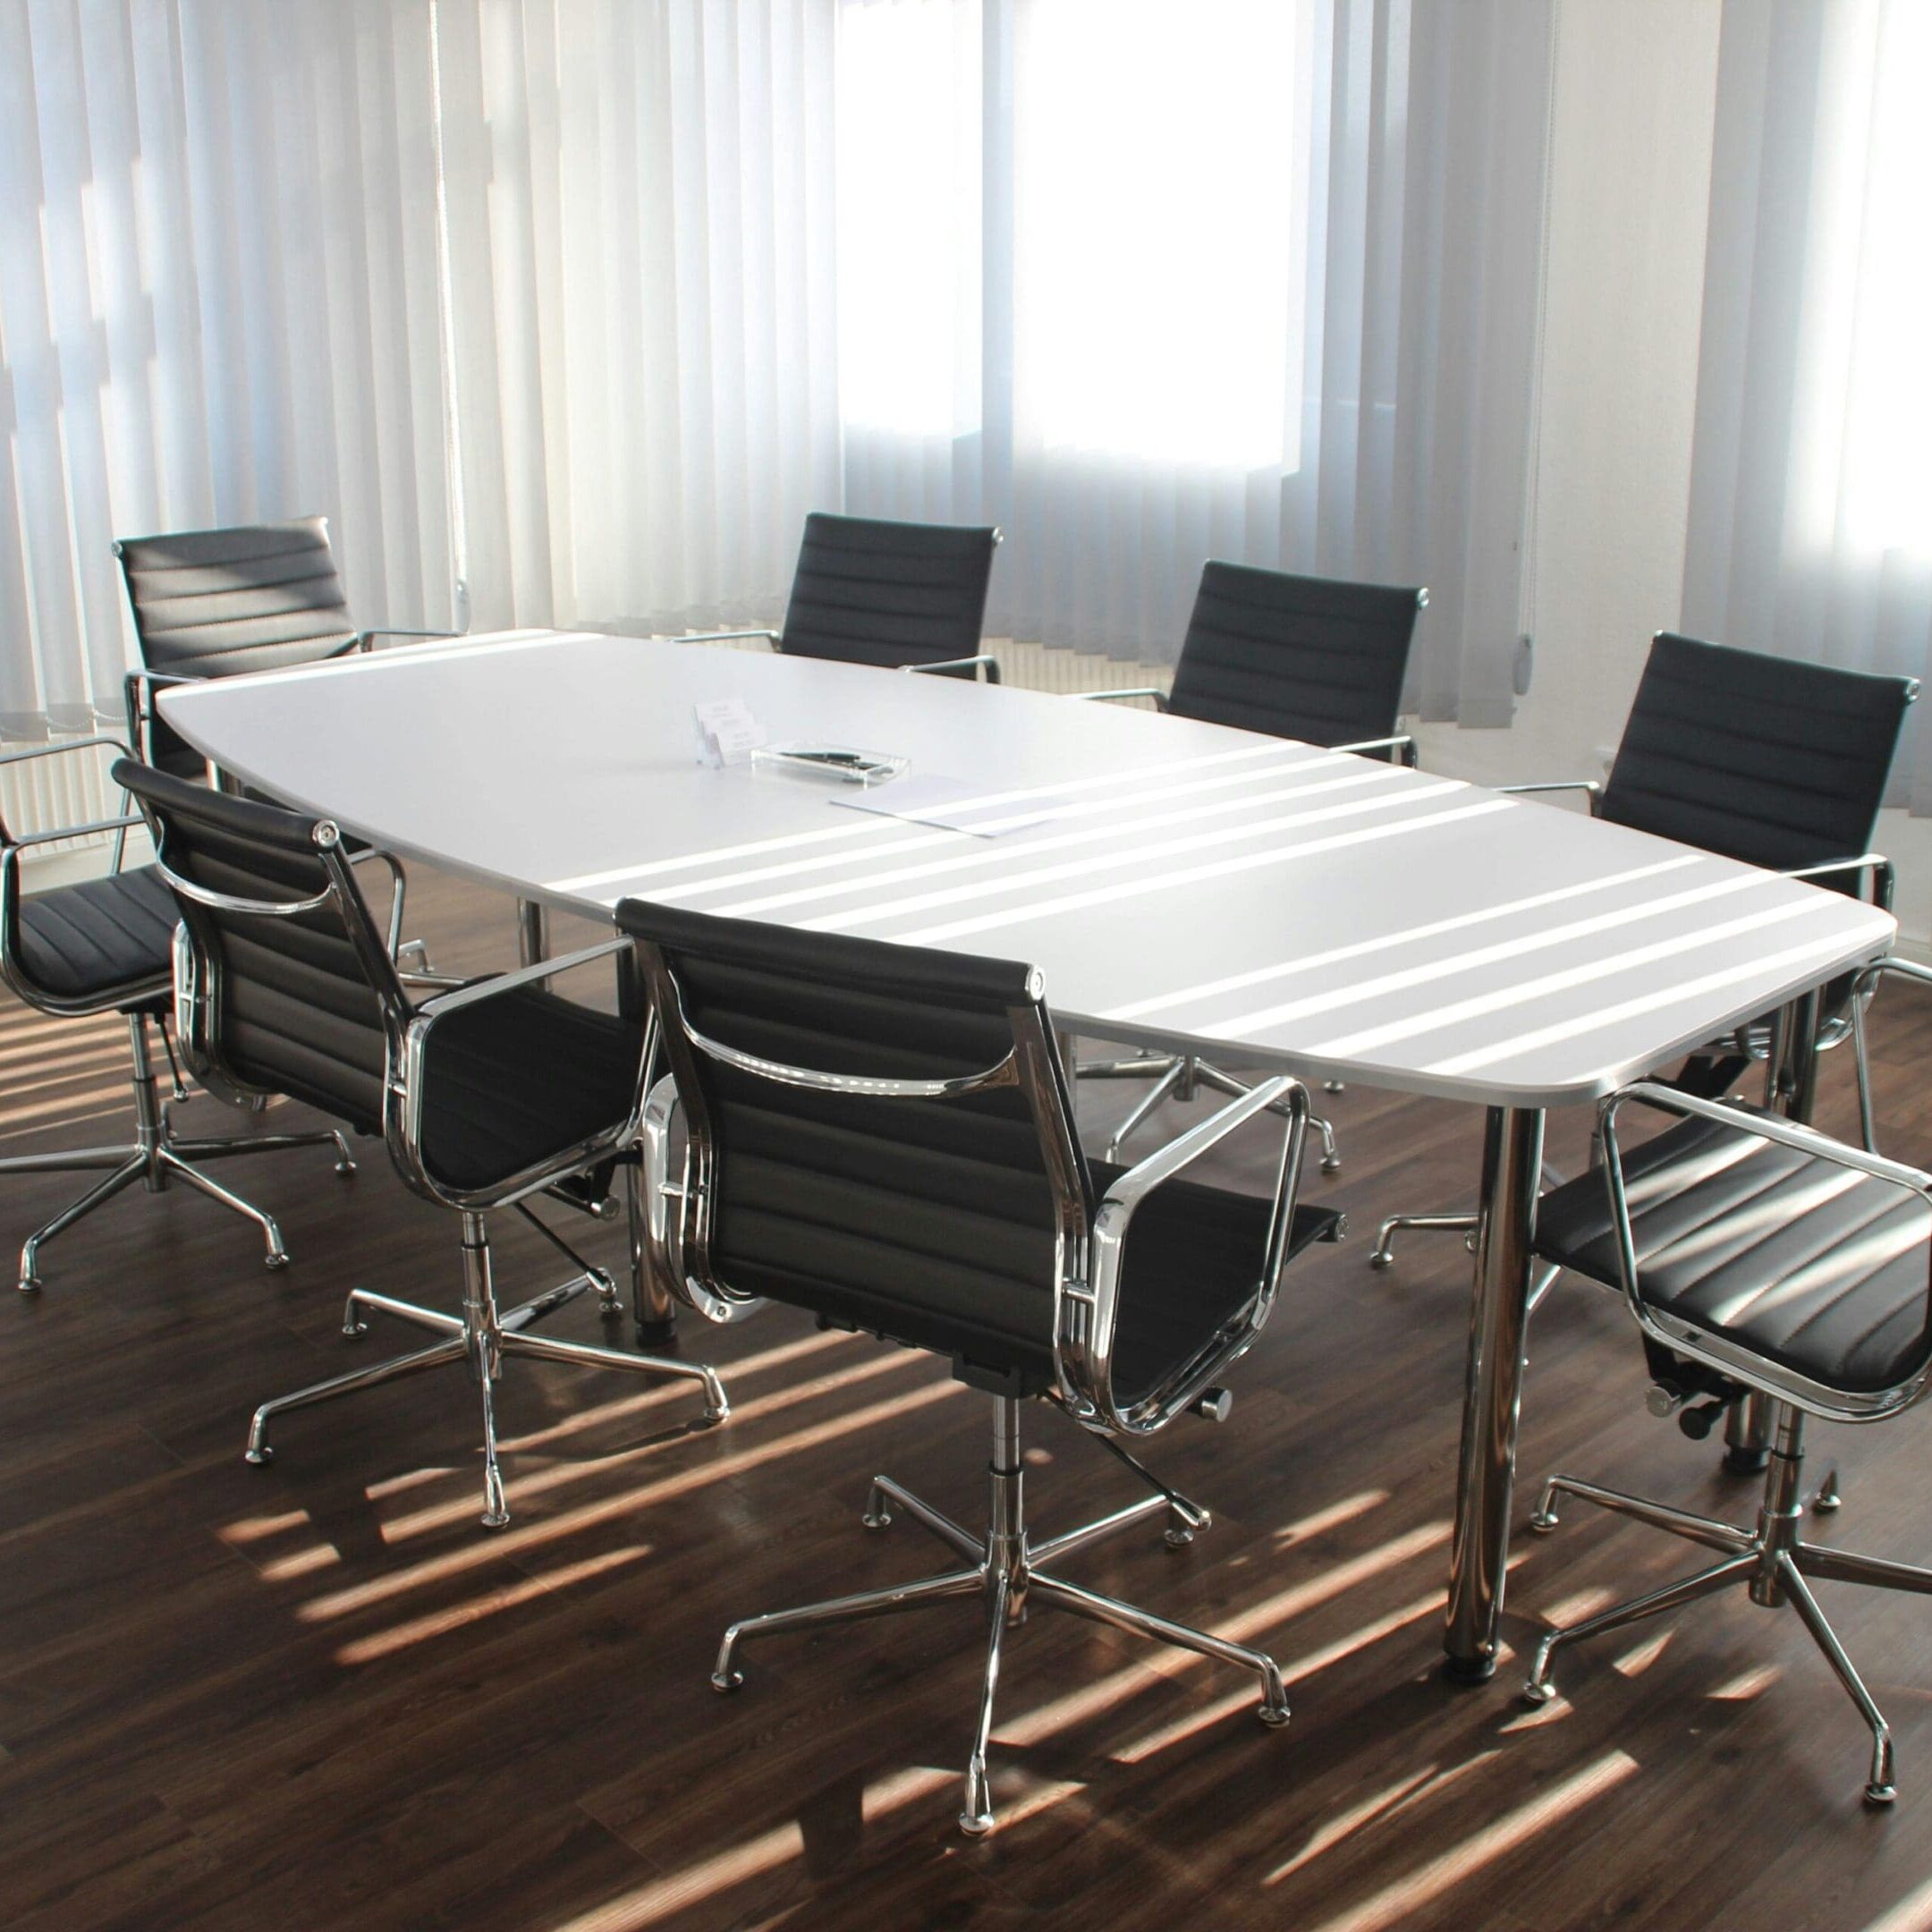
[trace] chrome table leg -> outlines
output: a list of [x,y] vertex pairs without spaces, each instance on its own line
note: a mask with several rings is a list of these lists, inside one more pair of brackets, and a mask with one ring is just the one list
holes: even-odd
[[1466,1684],[1487,1681],[1495,1671],[1509,1541],[1535,1218],[1546,1123],[1541,1110],[1491,1108],[1486,1123],[1481,1212],[1479,1224],[1445,1640],[1447,1675]]

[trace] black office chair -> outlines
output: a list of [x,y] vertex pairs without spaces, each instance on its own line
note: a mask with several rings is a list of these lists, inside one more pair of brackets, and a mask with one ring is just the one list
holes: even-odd
[[[1849,1147],[1775,1114],[1645,1082],[1610,1097],[1599,1114],[1602,1165],[1549,1192],[1540,1204],[1535,1249],[1545,1260],[1623,1292],[1646,1341],[1657,1414],[1717,1412],[1753,1392],[1771,1403],[1774,1440],[1758,1521],[1748,1529],[1560,1474],[1549,1479],[1531,1524],[1543,1532],[1555,1527],[1557,1496],[1572,1495],[1705,1546],[1717,1560],[1682,1579],[1540,1638],[1524,1691],[1538,1705],[1555,1694],[1549,1665],[1555,1650],[1739,1585],[1761,1606],[1794,1608],[1872,1731],[1873,1745],[1866,1800],[1883,1806],[1895,1796],[1889,1727],[1810,1591],[1816,1578],[1932,1594],[1932,1571],[1806,1541],[1803,1463],[1807,1417],[1868,1423],[1896,1414],[1923,1395],[1932,1359],[1932,1175]],[[1676,1116],[1678,1123],[1625,1155],[1619,1141],[1618,1114],[1632,1102]],[[1813,1506],[1836,1507],[1835,1479],[1828,1480]],[[1924,981],[1932,971],[1888,962]]]
[[[1396,730],[1417,617],[1428,600],[1427,589],[1332,580],[1212,561],[1206,564],[1170,692],[1149,687],[1075,694],[1091,699],[1147,699],[1171,714],[1348,751],[1375,753],[1413,767],[1417,753],[1413,737]],[[1188,1102],[1203,1084],[1231,1095],[1247,1092],[1247,1084],[1196,1055],[1140,1055],[1080,1064],[1079,1079],[1152,1079],[1154,1085],[1114,1130],[1106,1149],[1109,1160],[1169,1095]],[[1340,1157],[1330,1123],[1316,1118],[1325,1174],[1339,1172]]]
[[813,512],[807,518],[783,630],[750,629],[695,634],[678,642],[763,638],[783,654],[999,682],[998,661],[982,649],[982,626],[998,530],[865,519]]
[[[1208,1513],[1157,1480],[1121,1445],[1190,1410],[1225,1412],[1216,1378],[1250,1345],[1271,1309],[1285,1262],[1312,1240],[1339,1237],[1339,1216],[1294,1205],[1308,1100],[1290,1079],[1268,1080],[1130,1172],[1086,1163],[1080,1151],[1039,976],[1027,966],[725,919],[630,900],[617,908],[618,925],[636,938],[671,1070],[654,1089],[644,1116],[648,1241],[653,1265],[671,1291],[712,1320],[731,1321],[767,1296],[813,1311],[824,1321],[949,1357],[958,1379],[992,1396],[994,1427],[989,1530],[971,1533],[883,1475],[874,1478],[864,1521],[879,1530],[901,1509],[962,1559],[939,1577],[734,1623],[724,1634],[712,1682],[722,1691],[738,1687],[737,1649],[745,1639],[973,1597],[984,1602],[989,1646],[961,1826],[973,1835],[992,1827],[986,1760],[1003,1637],[1028,1605],[1062,1609],[1256,1671],[1264,1722],[1285,1723],[1288,1711],[1277,1666],[1267,1656],[1096,1594],[1058,1575],[1060,1558],[1156,1513],[1177,1546],[1208,1525]],[[1021,1492],[1018,1404],[1034,1396],[1054,1402],[1151,1485],[1156,1494],[1087,1526],[1030,1544]],[[1177,1178],[1186,1166],[1245,1122],[1279,1103],[1289,1114],[1274,1197],[1254,1199]],[[686,1141],[674,1161],[673,1120],[682,1109]]]
[[[691,1378],[701,1384],[708,1420],[729,1412],[716,1372],[699,1364],[557,1340],[531,1332],[533,1324],[594,1287],[608,1317],[620,1313],[614,1284],[529,1211],[529,1199],[566,1177],[594,1172],[634,1141],[648,1050],[646,1021],[631,1013],[611,1016],[544,990],[544,980],[601,959],[628,964],[629,942],[616,939],[411,1004],[331,822],[230,795],[123,760],[113,775],[141,804],[156,836],[158,874],[174,894],[185,935],[176,954],[176,1006],[184,1055],[203,1082],[242,1094],[284,1093],[301,1098],[364,1132],[382,1132],[396,1171],[415,1193],[461,1214],[464,1292],[460,1318],[359,1288],[348,1295],[343,1332],[357,1337],[370,1309],[432,1332],[432,1345],[262,1403],[253,1414],[246,1457],[267,1462],[270,1418],[446,1362],[466,1361],[480,1390],[487,1527],[509,1521],[496,1452],[492,1386],[507,1355]],[[500,1314],[493,1284],[487,1216],[515,1208],[577,1266],[574,1278]]]
[[[171,1003],[171,959],[176,917],[173,897],[154,866],[123,870],[126,832],[142,821],[134,815],[15,835],[0,818],[0,979],[30,1007],[59,1018],[120,1013],[129,1026],[136,1135],[132,1143],[0,1158],[0,1174],[106,1170],[89,1191],[26,1239],[21,1252],[17,1286],[27,1294],[40,1290],[39,1248],[137,1181],[157,1194],[176,1180],[258,1224],[266,1239],[267,1267],[281,1268],[289,1256],[274,1217],[203,1173],[195,1162],[316,1145],[335,1149],[339,1174],[354,1170],[345,1141],[333,1131],[257,1135],[251,1138],[187,1138],[177,1135],[158,1095],[148,1029],[152,1021],[165,1032]],[[102,877],[30,894],[21,873],[24,856],[57,843],[111,835],[114,839],[111,870]],[[114,738],[96,735],[0,753],[0,765],[124,749]],[[188,1098],[176,1080],[175,1098]]]
[[[1606,781],[1555,781],[1498,788],[1517,794],[1580,792],[1597,818],[1835,889],[1865,893],[1888,909],[1893,902],[1894,868],[1871,848],[1891,764],[1919,682],[1800,662],[1659,632],[1655,637],[1612,769]],[[1763,1061],[1775,1080],[1784,1056],[1776,1051],[1776,1024],[1767,1017],[1693,1055],[1676,1081],[1687,1091],[1721,1097],[1754,1061]],[[1852,1040],[1868,1148],[1874,1142],[1862,1021],[1866,992],[1854,997],[1854,975],[1826,989],[1815,1043],[1821,1051]],[[1473,1232],[1473,1213],[1391,1216],[1380,1224],[1370,1261],[1377,1269],[1392,1266],[1394,1235],[1405,1228]],[[1545,1275],[1536,1301],[1555,1277]]]
[[443,631],[360,627],[351,614],[323,517],[122,539],[115,542],[144,669],[131,674],[129,686],[131,740],[139,753],[157,768],[182,776],[201,776],[205,759],[155,715],[152,699],[157,686],[313,663],[369,649],[379,637],[425,639],[449,635]]

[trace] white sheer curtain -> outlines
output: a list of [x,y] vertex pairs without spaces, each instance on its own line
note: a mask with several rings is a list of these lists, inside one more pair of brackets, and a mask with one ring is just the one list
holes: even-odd
[[[1858,668],[1932,676],[1932,256],[1927,249],[1927,189],[1932,182],[1932,8],[1917,0],[1726,0],[1720,47],[1716,128],[1683,610],[1686,629],[1733,644]],[[1932,736],[1921,729],[1894,776],[1915,811],[1932,811]]]
[[1006,529],[988,622],[1010,634],[1164,659],[1176,653],[1206,557],[1431,585],[1413,697],[1427,716],[1497,725],[1512,716],[1550,79],[1549,11],[1537,0],[1447,5],[1362,0],[840,0],[840,284],[844,505],[866,513],[995,520]]
[[401,623],[446,621],[451,572],[438,333],[427,0],[281,0],[274,8],[232,0],[5,0],[0,24],[0,728],[83,724],[97,708],[115,716],[128,645],[114,537],[307,512],[328,513],[359,607]]
[[814,0],[437,0],[462,480],[476,623],[600,622],[675,627],[768,615],[790,574],[804,513],[840,498],[833,191],[833,7]]
[[1430,584],[1415,694],[1427,716],[1502,724],[1510,716],[1549,68],[1544,0],[4,0],[0,7],[0,712],[112,705],[126,639],[109,544],[114,534],[322,510],[331,516],[359,606],[398,622],[690,626],[775,615],[809,508],[1003,524],[991,623],[996,631],[1131,654],[1173,655],[1207,556]]

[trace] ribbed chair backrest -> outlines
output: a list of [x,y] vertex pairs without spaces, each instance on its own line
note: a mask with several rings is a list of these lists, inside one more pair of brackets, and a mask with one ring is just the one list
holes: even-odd
[[[1601,818],[1754,865],[1783,870],[1861,854],[1869,849],[1904,719],[1919,689],[1914,680],[1825,666],[1705,642],[1666,632],[1656,635],[1600,804]],[[1860,881],[1849,877],[1820,882],[1856,892]]]
[[[358,632],[350,614],[323,517],[123,539],[116,544],[143,662],[148,669],[176,676],[215,677],[307,663],[337,655],[354,644]],[[203,771],[202,758],[157,720],[153,732],[154,761],[162,768],[192,776]]]
[[1326,580],[1210,560],[1206,564],[1172,688],[1168,709],[1177,715],[1324,746],[1388,738],[1396,730],[1417,614],[1428,597],[1422,589]]
[[[686,1269],[741,1295],[768,1297],[953,1357],[964,1379],[1050,1383],[1062,1187],[1082,1232],[1092,1221],[1092,1183],[1072,1137],[1063,1081],[1030,968],[838,936],[809,934],[628,900],[616,908],[617,924],[640,942],[690,1130],[712,1159],[708,1254],[684,1253]],[[779,1066],[876,1080],[956,1080],[1003,1065],[1021,1044],[1053,1098],[1045,1120],[1035,1117],[1026,1084],[1002,1084],[947,1099],[813,1090],[713,1057],[687,1040],[678,1015],[699,1036]]]
[[784,653],[887,667],[945,662],[979,654],[988,583],[998,532],[993,529],[869,520],[813,512],[807,518],[781,640]]
[[156,832],[160,864],[194,888],[247,901],[301,902],[338,888],[329,902],[282,918],[234,912],[182,897],[180,909],[212,971],[203,989],[205,1010],[188,1022],[218,1070],[248,1089],[291,1096],[373,1133],[382,1127],[388,1039],[409,1009],[379,934],[341,855],[329,821],[219,792],[123,759],[113,776],[141,802]]

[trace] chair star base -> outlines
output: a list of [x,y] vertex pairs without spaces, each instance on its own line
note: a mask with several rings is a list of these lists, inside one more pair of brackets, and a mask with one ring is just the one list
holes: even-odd
[[496,1308],[484,1216],[465,1212],[463,1218],[464,1303],[460,1318],[361,1288],[352,1289],[345,1304],[343,1334],[353,1339],[366,1333],[365,1312],[383,1313],[441,1337],[430,1345],[305,1387],[260,1404],[251,1420],[244,1458],[252,1464],[267,1464],[275,1456],[267,1434],[272,1418],[455,1361],[467,1362],[480,1395],[485,1469],[484,1527],[501,1528],[511,1521],[498,1460],[493,1390],[506,1357],[515,1356],[695,1380],[703,1389],[706,1423],[722,1422],[731,1411],[721,1380],[709,1366],[530,1334],[531,1326],[595,1288],[607,1318],[623,1313],[614,1284],[603,1270],[591,1267],[506,1312]]
[[[1872,1757],[1863,1798],[1872,1806],[1889,1806],[1896,1797],[1890,1728],[1813,1595],[1808,1580],[1817,1578],[1932,1595],[1932,1571],[1808,1543],[1798,1534],[1806,1511],[1801,1489],[1804,1416],[1788,1404],[1778,1404],[1776,1432],[1757,1525],[1751,1530],[1560,1474],[1549,1479],[1530,1523],[1541,1533],[1556,1528],[1555,1497],[1568,1494],[1719,1552],[1717,1562],[1574,1625],[1546,1631],[1536,1648],[1523,1694],[1527,1702],[1540,1707],[1556,1695],[1549,1665],[1556,1648],[1658,1615],[1737,1585],[1746,1589],[1752,1601],[1769,1609],[1787,1606],[1796,1612],[1873,1733]],[[1839,1506],[1834,1470],[1813,1505],[1829,1510]]]
[[176,1180],[259,1226],[266,1241],[265,1266],[273,1270],[287,1266],[289,1256],[274,1217],[201,1171],[195,1162],[309,1147],[332,1147],[336,1154],[335,1173],[347,1177],[356,1168],[344,1137],[334,1129],[234,1138],[183,1138],[176,1136],[158,1097],[143,1014],[129,1014],[136,1123],[134,1141],[115,1146],[0,1158],[0,1174],[107,1169],[103,1178],[28,1238],[21,1250],[18,1291],[32,1295],[44,1286],[38,1263],[39,1248],[138,1181],[157,1194]]
[[[1193,1099],[1197,1088],[1204,1086],[1237,1097],[1251,1090],[1250,1085],[1196,1055],[1148,1055],[1074,1064],[1070,1057],[1066,1063],[1077,1080],[1152,1079],[1153,1086],[1114,1130],[1104,1157],[1111,1162],[1119,1160],[1124,1142],[1171,1094],[1183,1102]],[[1321,1138],[1320,1170],[1326,1176],[1340,1173],[1341,1160],[1332,1123],[1328,1120],[1311,1115],[1307,1125]],[[1326,1083],[1326,1091],[1342,1091],[1341,1083]],[[1271,1110],[1285,1115],[1285,1106]]]
[[1167,1514],[1169,1546],[1181,1546],[1211,1521],[1207,1511],[1174,1494],[1156,1494],[1083,1526],[1030,1547],[1026,1530],[1016,1399],[996,1397],[988,1532],[978,1537],[886,1476],[875,1477],[862,1520],[868,1529],[883,1531],[900,1510],[963,1559],[963,1566],[914,1581],[760,1615],[733,1624],[724,1632],[710,1682],[722,1693],[737,1690],[743,1681],[735,1658],[741,1641],[789,1630],[861,1620],[975,1597],[983,1601],[987,1635],[980,1699],[959,1826],[968,1835],[983,1835],[995,1826],[986,1766],[1004,1635],[1035,1606],[1054,1608],[1256,1672],[1263,1685],[1258,1716],[1271,1728],[1285,1725],[1291,1716],[1279,1670],[1272,1657],[1068,1582],[1041,1566],[1154,1516]]

